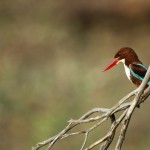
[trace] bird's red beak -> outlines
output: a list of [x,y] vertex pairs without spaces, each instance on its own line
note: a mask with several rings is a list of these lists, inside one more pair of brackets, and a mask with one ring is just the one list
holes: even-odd
[[114,60],[110,62],[108,66],[103,70],[103,72],[108,70],[112,68],[112,67],[116,65],[119,60],[118,58],[114,58]]

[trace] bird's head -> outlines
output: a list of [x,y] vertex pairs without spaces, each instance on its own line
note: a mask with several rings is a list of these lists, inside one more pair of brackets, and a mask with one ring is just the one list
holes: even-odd
[[132,48],[126,47],[122,47],[124,48],[119,49],[115,55],[114,58],[107,66],[103,71],[103,72],[110,69],[120,62],[122,62],[126,64],[128,67],[131,63],[132,62],[139,59],[138,58],[138,57]]

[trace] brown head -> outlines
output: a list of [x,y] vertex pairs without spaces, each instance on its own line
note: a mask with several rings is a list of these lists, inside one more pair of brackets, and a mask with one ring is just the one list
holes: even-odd
[[117,64],[122,61],[126,64],[125,65],[129,66],[131,63],[136,62],[140,62],[140,60],[139,60],[137,55],[132,48],[126,47],[122,47],[124,48],[119,49],[116,54],[115,53],[114,59],[103,71],[109,70],[111,68]]
[[124,47],[122,48],[115,54],[114,58],[118,58],[119,61],[124,60],[125,60],[125,63],[128,67],[131,63],[135,62],[139,62],[138,56],[137,55],[133,49],[128,47]]

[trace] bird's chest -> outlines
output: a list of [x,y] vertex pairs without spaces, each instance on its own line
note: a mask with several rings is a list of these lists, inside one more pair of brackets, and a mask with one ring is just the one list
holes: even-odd
[[130,70],[124,63],[125,72],[129,80],[135,84],[135,85],[139,86],[140,85],[142,81],[135,77],[135,75],[134,77],[130,71]]
[[131,80],[130,69],[124,64],[125,71],[126,75],[131,82]]

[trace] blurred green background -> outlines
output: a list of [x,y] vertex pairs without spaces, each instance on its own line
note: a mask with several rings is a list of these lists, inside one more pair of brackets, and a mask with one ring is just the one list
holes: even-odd
[[[110,107],[129,92],[137,88],[129,82],[125,75],[123,66],[119,65],[108,72],[103,73],[102,70],[113,57],[116,51],[121,47],[128,46],[135,49],[141,60],[145,65],[149,65],[150,45],[150,1],[146,0],[128,0],[124,1],[112,0],[78,0],[74,1],[66,0],[32,0],[28,1],[24,0],[1,0],[0,3],[0,150],[25,150],[29,149],[37,143],[46,139],[62,130],[67,124],[66,122],[71,118],[75,119],[79,118],[82,114],[95,107]],[[150,106],[147,100],[135,113],[132,118],[123,148],[123,150],[148,150],[150,146],[150,120],[148,116]],[[84,137],[76,137],[64,140],[58,143],[54,148],[56,150],[63,149],[65,150],[78,149]],[[93,135],[89,143],[99,138],[106,126],[104,124],[104,128]]]

